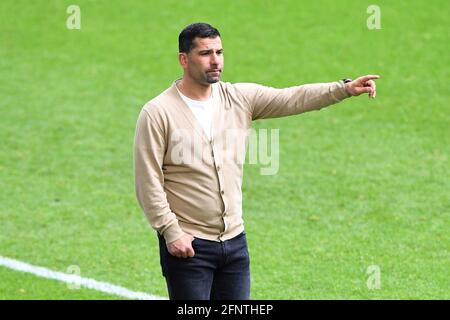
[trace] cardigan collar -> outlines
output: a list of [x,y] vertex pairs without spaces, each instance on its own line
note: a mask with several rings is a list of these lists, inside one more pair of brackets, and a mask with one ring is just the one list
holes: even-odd
[[194,131],[200,136],[201,136],[204,141],[209,144],[213,143],[217,135],[222,127],[222,112],[223,106],[222,99],[219,88],[220,83],[212,84],[213,107],[214,109],[213,113],[212,130],[211,140],[208,138],[197,119],[192,111],[182,98],[175,84],[181,79],[177,79],[179,80],[174,81],[169,89],[170,94],[174,99],[174,103],[181,112],[189,123]]

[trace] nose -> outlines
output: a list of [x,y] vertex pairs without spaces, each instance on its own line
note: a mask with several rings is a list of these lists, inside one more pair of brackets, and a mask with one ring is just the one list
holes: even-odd
[[218,65],[220,63],[220,59],[219,55],[218,55],[215,53],[214,52],[211,56],[211,64],[216,65]]

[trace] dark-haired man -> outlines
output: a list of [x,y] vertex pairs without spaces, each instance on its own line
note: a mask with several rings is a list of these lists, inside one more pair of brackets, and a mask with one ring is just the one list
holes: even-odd
[[242,216],[242,194],[241,189],[243,164],[235,159],[245,158],[245,148],[234,148],[230,146],[229,132],[243,132],[233,143],[244,138],[253,120],[287,116],[322,108],[338,102],[348,97],[367,93],[374,98],[376,94],[375,75],[362,76],[353,81],[349,79],[334,82],[310,84],[280,89],[249,83],[228,83],[219,81],[224,65],[223,50],[219,31],[207,23],[195,23],[186,27],[179,35],[179,61],[184,71],[182,79],[176,81],[167,89],[144,106],[137,121],[134,150],[136,195],[152,227],[158,232],[161,265],[171,299],[250,299],[250,281],[249,258]]

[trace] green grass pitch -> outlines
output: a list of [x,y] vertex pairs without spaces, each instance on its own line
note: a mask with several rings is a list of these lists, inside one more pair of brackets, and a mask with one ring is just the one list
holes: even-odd
[[[63,272],[71,265],[79,266],[82,276],[161,296],[168,296],[160,270],[157,241],[134,197],[132,149],[136,119],[144,103],[162,91],[183,74],[177,60],[177,36],[184,25],[205,20],[218,28],[222,35],[225,58],[224,82],[254,82],[277,87],[329,81],[366,74],[380,74],[377,98],[357,97],[323,110],[292,117],[254,122],[254,128],[280,129],[280,165],[278,175],[260,176],[260,165],[246,165],[243,188],[245,224],[250,248],[253,299],[450,299],[450,238],[450,183],[449,164],[450,144],[449,1],[296,1],[174,1],[32,1],[2,0],[0,10],[0,255]],[[113,299],[117,298],[90,289],[70,290],[65,284],[0,267],[0,299]],[[81,11],[81,30],[67,30],[67,6],[77,4]],[[373,3],[381,8],[381,30],[367,29],[367,7]],[[380,268],[380,288],[367,287],[370,265]]]

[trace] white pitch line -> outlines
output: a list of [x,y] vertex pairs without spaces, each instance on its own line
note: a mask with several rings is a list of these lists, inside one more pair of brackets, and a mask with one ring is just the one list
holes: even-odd
[[115,285],[105,282],[101,282],[93,279],[81,277],[77,275],[73,275],[55,271],[42,267],[33,265],[16,260],[0,256],[0,265],[14,270],[33,274],[40,277],[65,282],[75,286],[81,286],[106,293],[130,299],[149,300],[166,300],[167,298],[152,295],[142,292],[138,292],[132,291],[126,288]]

